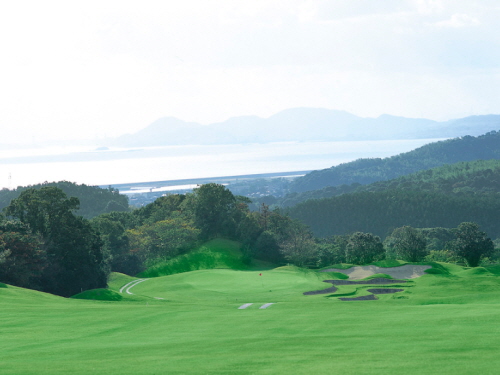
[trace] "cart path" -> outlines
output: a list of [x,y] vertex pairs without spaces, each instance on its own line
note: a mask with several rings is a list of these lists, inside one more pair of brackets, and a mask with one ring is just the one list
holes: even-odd
[[132,295],[133,293],[129,290],[133,287],[142,282],[148,280],[146,279],[136,279],[138,280],[134,280],[126,284],[120,288],[119,293],[123,293],[124,291],[128,294]]

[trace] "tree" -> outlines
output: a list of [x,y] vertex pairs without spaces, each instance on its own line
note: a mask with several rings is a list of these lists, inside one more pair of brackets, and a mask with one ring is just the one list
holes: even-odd
[[456,228],[456,238],[452,243],[452,249],[456,255],[464,258],[468,266],[473,267],[477,267],[482,257],[488,257],[494,252],[494,245],[492,239],[488,238],[485,232],[480,231],[479,227],[476,223],[470,222],[463,222]]
[[356,232],[349,237],[346,246],[346,259],[347,263],[358,264],[367,264],[382,259],[384,254],[384,248],[379,237],[369,233]]
[[342,236],[332,236],[328,238],[321,238],[316,240],[318,247],[318,253],[317,266],[320,267],[330,266],[335,264],[346,263],[345,255],[346,257],[346,248],[349,236],[344,235]]
[[18,198],[14,199],[6,209],[6,214],[11,217],[19,219],[22,223],[27,224],[35,234],[40,235],[47,255],[47,264],[42,277],[42,287],[44,291],[65,296],[70,296],[87,289],[105,287],[107,283],[107,276],[109,272],[103,252],[101,239],[88,220],[76,216],[72,213],[79,207],[79,200],[73,197],[69,198],[61,189],[54,187],[44,187],[38,190],[29,189],[22,192]]
[[411,262],[415,262],[422,261],[427,253],[426,248],[427,241],[426,240],[422,233],[409,226],[402,226],[404,227],[397,228],[393,231],[389,239],[390,245],[394,251],[397,258],[400,259]]
[[132,230],[128,230],[127,234],[130,240],[130,245],[136,255],[145,263],[153,263],[159,260],[167,260],[177,255],[183,250],[193,246],[200,231],[193,227],[192,223],[186,221],[180,218],[174,218],[172,219],[159,221],[152,224],[144,225]]
[[233,236],[236,229],[236,225],[234,221],[233,215],[236,205],[236,199],[232,193],[223,185],[212,183],[202,185],[198,188],[194,189],[187,204],[192,210],[194,217],[196,227],[200,229],[200,234],[201,238],[206,239],[219,236]]
[[46,254],[41,245],[41,239],[36,235],[32,234],[28,226],[19,222],[13,222],[5,221],[0,226],[0,280],[7,283],[21,287],[33,289],[41,289],[41,277],[46,265]]
[[103,214],[91,220],[92,225],[98,232],[103,242],[103,251],[109,259],[111,270],[114,271],[134,275],[141,270],[139,258],[135,257],[131,257],[129,251],[129,239],[125,231],[125,228],[122,222],[113,217],[109,214]]
[[255,247],[255,251],[254,255],[256,259],[267,261],[277,264],[284,262],[283,255],[280,251],[279,240],[274,232],[268,230],[262,232],[259,236],[256,241]]
[[318,252],[318,248],[311,233],[307,230],[305,226],[298,222],[294,222],[288,229],[287,234],[279,244],[280,250],[286,260],[297,266],[301,267],[315,263],[317,259]]

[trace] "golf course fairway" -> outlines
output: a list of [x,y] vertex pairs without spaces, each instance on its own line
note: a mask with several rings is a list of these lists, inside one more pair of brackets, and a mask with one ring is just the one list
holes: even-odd
[[[348,302],[340,301],[339,295],[359,296],[369,294],[370,285],[344,285],[332,294],[302,295],[308,291],[325,289],[332,285],[322,280],[339,278],[337,274],[305,270],[294,267],[247,271],[227,269],[200,270],[147,279],[137,284],[130,283],[138,278],[113,273],[108,290],[89,291],[77,298],[67,299],[0,283],[0,374],[9,374],[258,374],[498,374],[500,365],[498,350],[500,342],[500,270],[499,266],[469,269],[454,265],[435,263],[428,274],[397,285],[403,292],[377,295],[377,300]],[[129,282],[133,287],[122,288]]]

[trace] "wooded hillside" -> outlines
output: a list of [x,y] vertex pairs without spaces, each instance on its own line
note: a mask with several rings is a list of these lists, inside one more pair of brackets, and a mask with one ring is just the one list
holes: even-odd
[[92,186],[65,181],[59,182],[47,182],[30,186],[17,187],[13,190],[6,189],[0,190],[0,211],[8,206],[12,200],[19,197],[22,192],[31,188],[40,189],[43,187],[56,187],[62,190],[67,196],[79,198],[80,207],[75,213],[80,216],[89,219],[104,213],[116,211],[129,211],[128,197],[120,194],[118,190],[111,187],[104,189],[96,186]]
[[433,168],[438,166],[465,161],[500,159],[500,132],[494,131],[477,137],[467,136],[433,143],[423,146],[412,151],[387,158],[361,159],[322,170],[315,171],[294,180],[290,187],[290,192],[302,192],[320,189],[330,186],[350,185],[354,183],[367,184],[377,181],[387,180],[419,171]]
[[495,193],[500,191],[500,160],[494,159],[490,160],[480,160],[469,162],[461,162],[442,166],[414,173],[391,180],[375,182],[367,185],[356,184],[327,187],[322,189],[300,193],[290,193],[277,203],[282,207],[290,207],[310,199],[318,199],[327,198],[349,193],[367,191],[371,192],[382,191],[389,189],[398,189],[420,191],[433,191],[442,192],[478,194]]

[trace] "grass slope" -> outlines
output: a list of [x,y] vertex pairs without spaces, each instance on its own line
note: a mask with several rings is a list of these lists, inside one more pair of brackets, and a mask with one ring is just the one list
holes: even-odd
[[242,261],[242,254],[240,250],[240,244],[236,242],[220,238],[209,241],[195,250],[154,266],[143,272],[138,275],[140,277],[156,277],[197,270],[204,269],[226,268],[233,269],[249,269]]
[[[405,374],[439,373],[444,374],[495,374],[500,364],[497,347],[500,330],[500,266],[472,269],[436,263],[432,272],[401,286],[406,290],[394,295],[380,295],[377,301],[343,302],[333,295],[303,296],[304,291],[323,289],[331,286],[321,280],[333,278],[331,274],[286,267],[265,271],[247,271],[224,269],[200,270],[149,279],[131,288],[133,300],[126,296],[120,301],[66,299],[10,286],[0,289],[0,358],[2,374],[187,374],[278,374],[282,373]],[[116,273],[110,283],[110,291],[117,293],[122,286],[136,279]],[[349,292],[355,296],[364,294],[367,287],[358,285]],[[266,310],[258,309],[263,303],[276,302]],[[255,303],[246,310],[237,309],[244,303]]]

